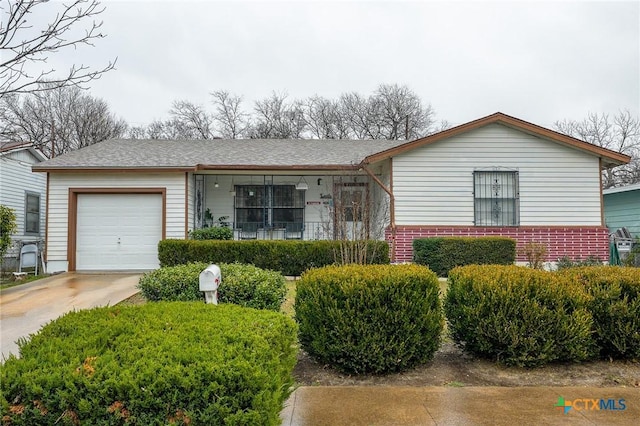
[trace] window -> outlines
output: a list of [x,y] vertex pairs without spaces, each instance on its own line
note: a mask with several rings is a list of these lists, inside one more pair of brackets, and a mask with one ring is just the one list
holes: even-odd
[[515,226],[519,225],[519,201],[518,172],[514,171],[474,171],[474,222],[476,226]]
[[40,194],[31,192],[25,192],[25,234],[35,234],[39,235],[40,231]]
[[304,191],[296,190],[294,185],[240,185],[236,187],[235,210],[237,224],[246,223],[256,223],[261,227],[284,227],[284,223],[304,223]]

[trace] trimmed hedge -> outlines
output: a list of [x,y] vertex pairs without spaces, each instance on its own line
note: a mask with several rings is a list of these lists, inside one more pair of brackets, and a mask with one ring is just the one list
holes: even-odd
[[0,368],[0,401],[3,423],[15,425],[91,424],[205,424],[215,425],[280,424],[279,413],[293,386],[292,371],[296,361],[296,325],[290,318],[278,313],[249,309],[231,305],[220,306],[183,302],[166,302],[132,306],[116,306],[71,312],[48,324],[28,341],[20,341],[21,359],[11,355]]
[[438,237],[434,238],[413,239],[413,259],[415,263],[425,265],[435,272],[438,276],[445,277],[453,267],[475,264],[491,264],[510,265],[515,262],[516,254],[516,241],[512,239],[503,237]]
[[599,266],[601,267],[586,267],[566,269],[558,272],[560,276],[568,280],[582,284],[592,297],[588,306],[593,316],[596,341],[600,349],[600,357],[605,358],[621,358],[640,359],[640,269],[627,267]]
[[[222,280],[218,289],[218,299],[220,303],[231,303],[252,308],[279,311],[286,294],[286,280],[280,273],[261,269],[252,265],[234,264],[219,264]],[[204,301],[204,293],[199,290],[199,274],[210,264],[200,262],[184,265],[161,268],[144,274],[140,279],[138,286],[147,300],[154,301]]]
[[[239,263],[252,264],[260,268],[278,271],[287,276],[299,276],[307,269],[334,264],[340,252],[340,241],[286,241],[282,240],[230,241],[200,241],[168,239],[159,242],[159,258],[161,266],[173,266],[192,262],[225,263]],[[387,242],[370,240],[368,244],[368,259],[371,264],[389,264],[389,248]]]
[[215,226],[216,227],[211,227],[193,230],[189,234],[190,238],[194,240],[233,240],[233,232],[232,228]]
[[444,322],[439,296],[439,286],[437,276],[426,267],[414,265],[349,265],[345,266],[332,266],[306,271],[298,282],[295,304],[295,317],[299,324],[299,336],[301,347],[321,362],[330,364],[342,372],[359,374],[368,373],[381,374],[406,370],[432,358],[439,345]]
[[593,318],[588,309],[591,298],[578,283],[559,279],[554,273],[515,266],[473,265],[453,269],[449,274],[449,285],[445,300],[445,310],[451,334],[455,342],[474,355],[494,359],[504,364],[532,367],[555,361],[582,361],[595,356],[596,348],[592,332]]

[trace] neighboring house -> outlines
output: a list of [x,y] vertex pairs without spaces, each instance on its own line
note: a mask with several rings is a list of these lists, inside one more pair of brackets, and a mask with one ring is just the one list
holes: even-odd
[[6,255],[7,265],[11,269],[10,259],[17,259],[21,246],[26,243],[33,242],[43,243],[45,234],[46,176],[42,174],[36,174],[31,171],[31,166],[46,160],[45,156],[30,143],[0,143],[0,204],[12,208],[16,216],[17,228],[17,233],[12,236],[13,244]]
[[273,140],[107,140],[34,166],[33,171],[48,172],[47,271],[80,270],[151,269],[157,267],[157,241],[167,238],[185,238],[192,229],[219,225],[233,227],[236,239],[322,239],[349,238],[364,228],[370,238],[385,238],[390,242],[393,261],[411,261],[414,237],[503,235],[517,239],[519,247],[530,241],[546,244],[551,262],[565,255],[575,258],[593,255],[608,258],[608,232],[603,220],[600,170],[627,163],[631,158],[500,113],[494,114],[415,141]]
[[605,189],[603,192],[605,221],[609,229],[612,233],[621,228],[627,228],[630,233],[633,237],[640,237],[640,183],[621,187]]

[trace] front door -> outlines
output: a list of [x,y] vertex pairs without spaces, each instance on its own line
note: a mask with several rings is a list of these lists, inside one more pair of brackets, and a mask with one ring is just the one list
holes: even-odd
[[341,240],[364,240],[370,238],[370,220],[371,214],[370,209],[368,183],[337,183],[334,188],[334,239]]

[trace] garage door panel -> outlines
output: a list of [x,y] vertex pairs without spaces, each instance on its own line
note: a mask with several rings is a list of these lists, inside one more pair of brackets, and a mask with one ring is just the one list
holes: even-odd
[[77,203],[76,252],[76,270],[139,270],[154,269],[159,266],[157,255],[157,245],[162,236],[162,196],[158,194],[78,194]]

